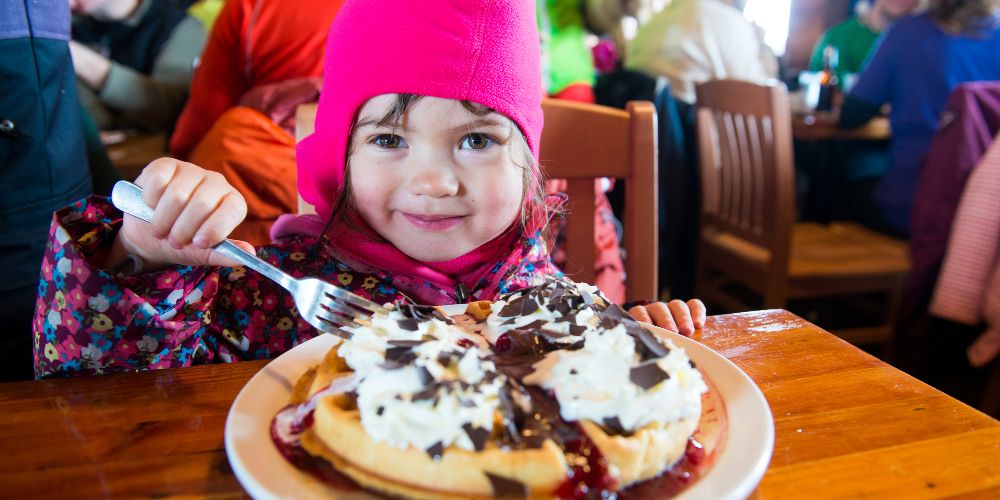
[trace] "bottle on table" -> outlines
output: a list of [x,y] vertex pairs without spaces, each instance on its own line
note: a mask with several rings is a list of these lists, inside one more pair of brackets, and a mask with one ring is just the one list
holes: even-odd
[[833,46],[825,46],[823,53],[823,68],[819,75],[819,93],[815,110],[828,112],[833,110],[836,98],[836,95],[839,91],[839,79],[837,71],[839,63],[839,52],[837,48]]

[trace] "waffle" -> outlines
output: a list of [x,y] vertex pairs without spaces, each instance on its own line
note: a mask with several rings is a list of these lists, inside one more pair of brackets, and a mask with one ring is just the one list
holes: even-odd
[[[586,490],[617,490],[661,474],[683,456],[688,440],[699,422],[700,407],[676,418],[635,423],[631,414],[599,419],[567,420],[561,388],[545,388],[538,375],[545,370],[558,371],[561,363],[586,362],[571,357],[586,355],[588,334],[599,340],[612,337],[606,330],[585,334],[552,318],[540,325],[535,319],[525,325],[524,312],[525,300],[545,302],[544,292],[526,292],[502,302],[470,304],[468,314],[485,329],[490,343],[472,343],[472,336],[443,331],[447,322],[438,312],[409,308],[397,322],[416,320],[418,325],[437,320],[437,326],[427,327],[420,341],[398,341],[386,350],[385,364],[420,366],[425,380],[416,393],[403,390],[372,414],[366,384],[377,384],[377,375],[367,375],[356,390],[324,396],[322,391],[336,381],[358,376],[349,359],[362,370],[380,370],[358,362],[358,347],[340,344],[329,351],[322,362],[302,376],[293,391],[292,404],[313,400],[312,425],[299,434],[300,446],[313,456],[321,457],[364,488],[392,495],[417,498],[564,497]],[[479,414],[477,427],[463,425],[465,436],[445,446],[439,442],[427,447],[395,441],[374,430],[397,427],[369,423],[379,419],[410,419],[407,404],[436,408],[475,393],[488,412]],[[639,395],[662,386],[672,376],[658,367],[659,354],[677,349],[653,339],[661,348],[649,345],[651,337],[634,338],[640,333],[630,331],[637,352],[651,349],[630,373]],[[584,321],[605,326],[628,321],[623,312],[595,294],[596,301],[582,299],[566,312],[562,302],[556,308],[560,318],[576,315],[583,308],[594,307],[601,315],[583,314]],[[451,375],[464,371],[483,376],[471,384]],[[436,358],[414,354],[426,345]],[[479,354],[450,350],[448,342]],[[622,419],[632,419],[631,426],[623,425]],[[503,328],[493,318],[508,322]]]

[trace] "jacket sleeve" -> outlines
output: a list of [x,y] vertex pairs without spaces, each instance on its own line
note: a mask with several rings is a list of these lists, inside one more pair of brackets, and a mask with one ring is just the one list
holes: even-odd
[[[103,261],[121,225],[121,214],[103,198],[94,196],[56,212],[43,259],[34,320],[34,361],[36,377],[93,374],[270,358],[315,335],[315,330],[298,317],[292,298],[272,282],[243,268],[174,267],[157,272],[132,276],[113,275],[94,264]],[[293,252],[263,249],[258,253],[278,265],[278,259],[305,260]]]
[[172,128],[186,100],[195,62],[200,55],[205,42],[204,29],[199,21],[189,17],[179,23],[157,57],[150,75],[143,74],[124,65],[113,62],[105,84],[100,93],[100,99],[106,105],[123,113],[129,120],[147,127],[166,131]]
[[178,158],[185,159],[224,112],[237,104],[240,98],[250,87],[246,72],[244,55],[245,50],[241,41],[241,34],[246,12],[246,0],[226,2],[214,26],[191,84],[190,96],[178,121],[170,142],[170,153]]

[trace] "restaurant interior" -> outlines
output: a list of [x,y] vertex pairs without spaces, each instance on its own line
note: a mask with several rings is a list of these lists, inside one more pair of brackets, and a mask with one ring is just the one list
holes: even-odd
[[[472,492],[384,486],[394,467],[340,474],[345,457],[317,469],[279,446],[277,410],[303,402],[302,372],[361,338],[357,330],[399,310],[413,325],[464,312],[485,325],[513,310],[527,319],[571,290],[513,293],[567,280],[589,284],[576,307],[608,307],[590,322],[608,328],[612,309],[638,354],[645,337],[628,328],[633,323],[675,339],[658,356],[681,346],[708,381],[696,437],[684,436],[684,467],[634,484],[617,464],[593,483],[591,454],[573,486],[545,493],[523,480],[487,475],[485,495],[576,498],[1000,497],[1000,170],[1000,0],[536,0],[414,2],[399,0],[76,0],[14,0],[0,12],[0,228],[14,239],[0,245],[0,322],[6,325],[0,371],[0,480],[12,497],[246,496],[375,498],[379,495],[462,498]],[[475,435],[416,451],[428,478]],[[484,207],[483,214],[506,217],[500,227],[485,215],[413,215],[396,207],[422,196],[421,207]],[[418,362],[421,340],[381,340],[379,363]],[[446,139],[417,131],[460,120],[449,156],[418,156]],[[640,435],[616,415],[595,425],[620,440]],[[435,18],[437,11],[478,19],[474,30]],[[505,333],[486,344],[495,352],[522,348]],[[496,153],[517,167],[493,179],[490,160]],[[365,392],[345,388],[365,427]],[[487,301],[482,319],[463,305]],[[634,366],[624,380],[646,388]],[[421,314],[404,305],[442,306]],[[379,219],[383,201],[398,213]],[[520,192],[503,206],[505,186]]]

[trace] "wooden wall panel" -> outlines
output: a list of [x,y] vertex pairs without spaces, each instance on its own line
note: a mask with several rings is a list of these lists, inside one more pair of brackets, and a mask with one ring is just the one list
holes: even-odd
[[789,35],[785,57],[785,65],[790,75],[808,68],[811,52],[816,42],[828,27],[847,18],[851,10],[851,0],[792,0],[790,18]]

